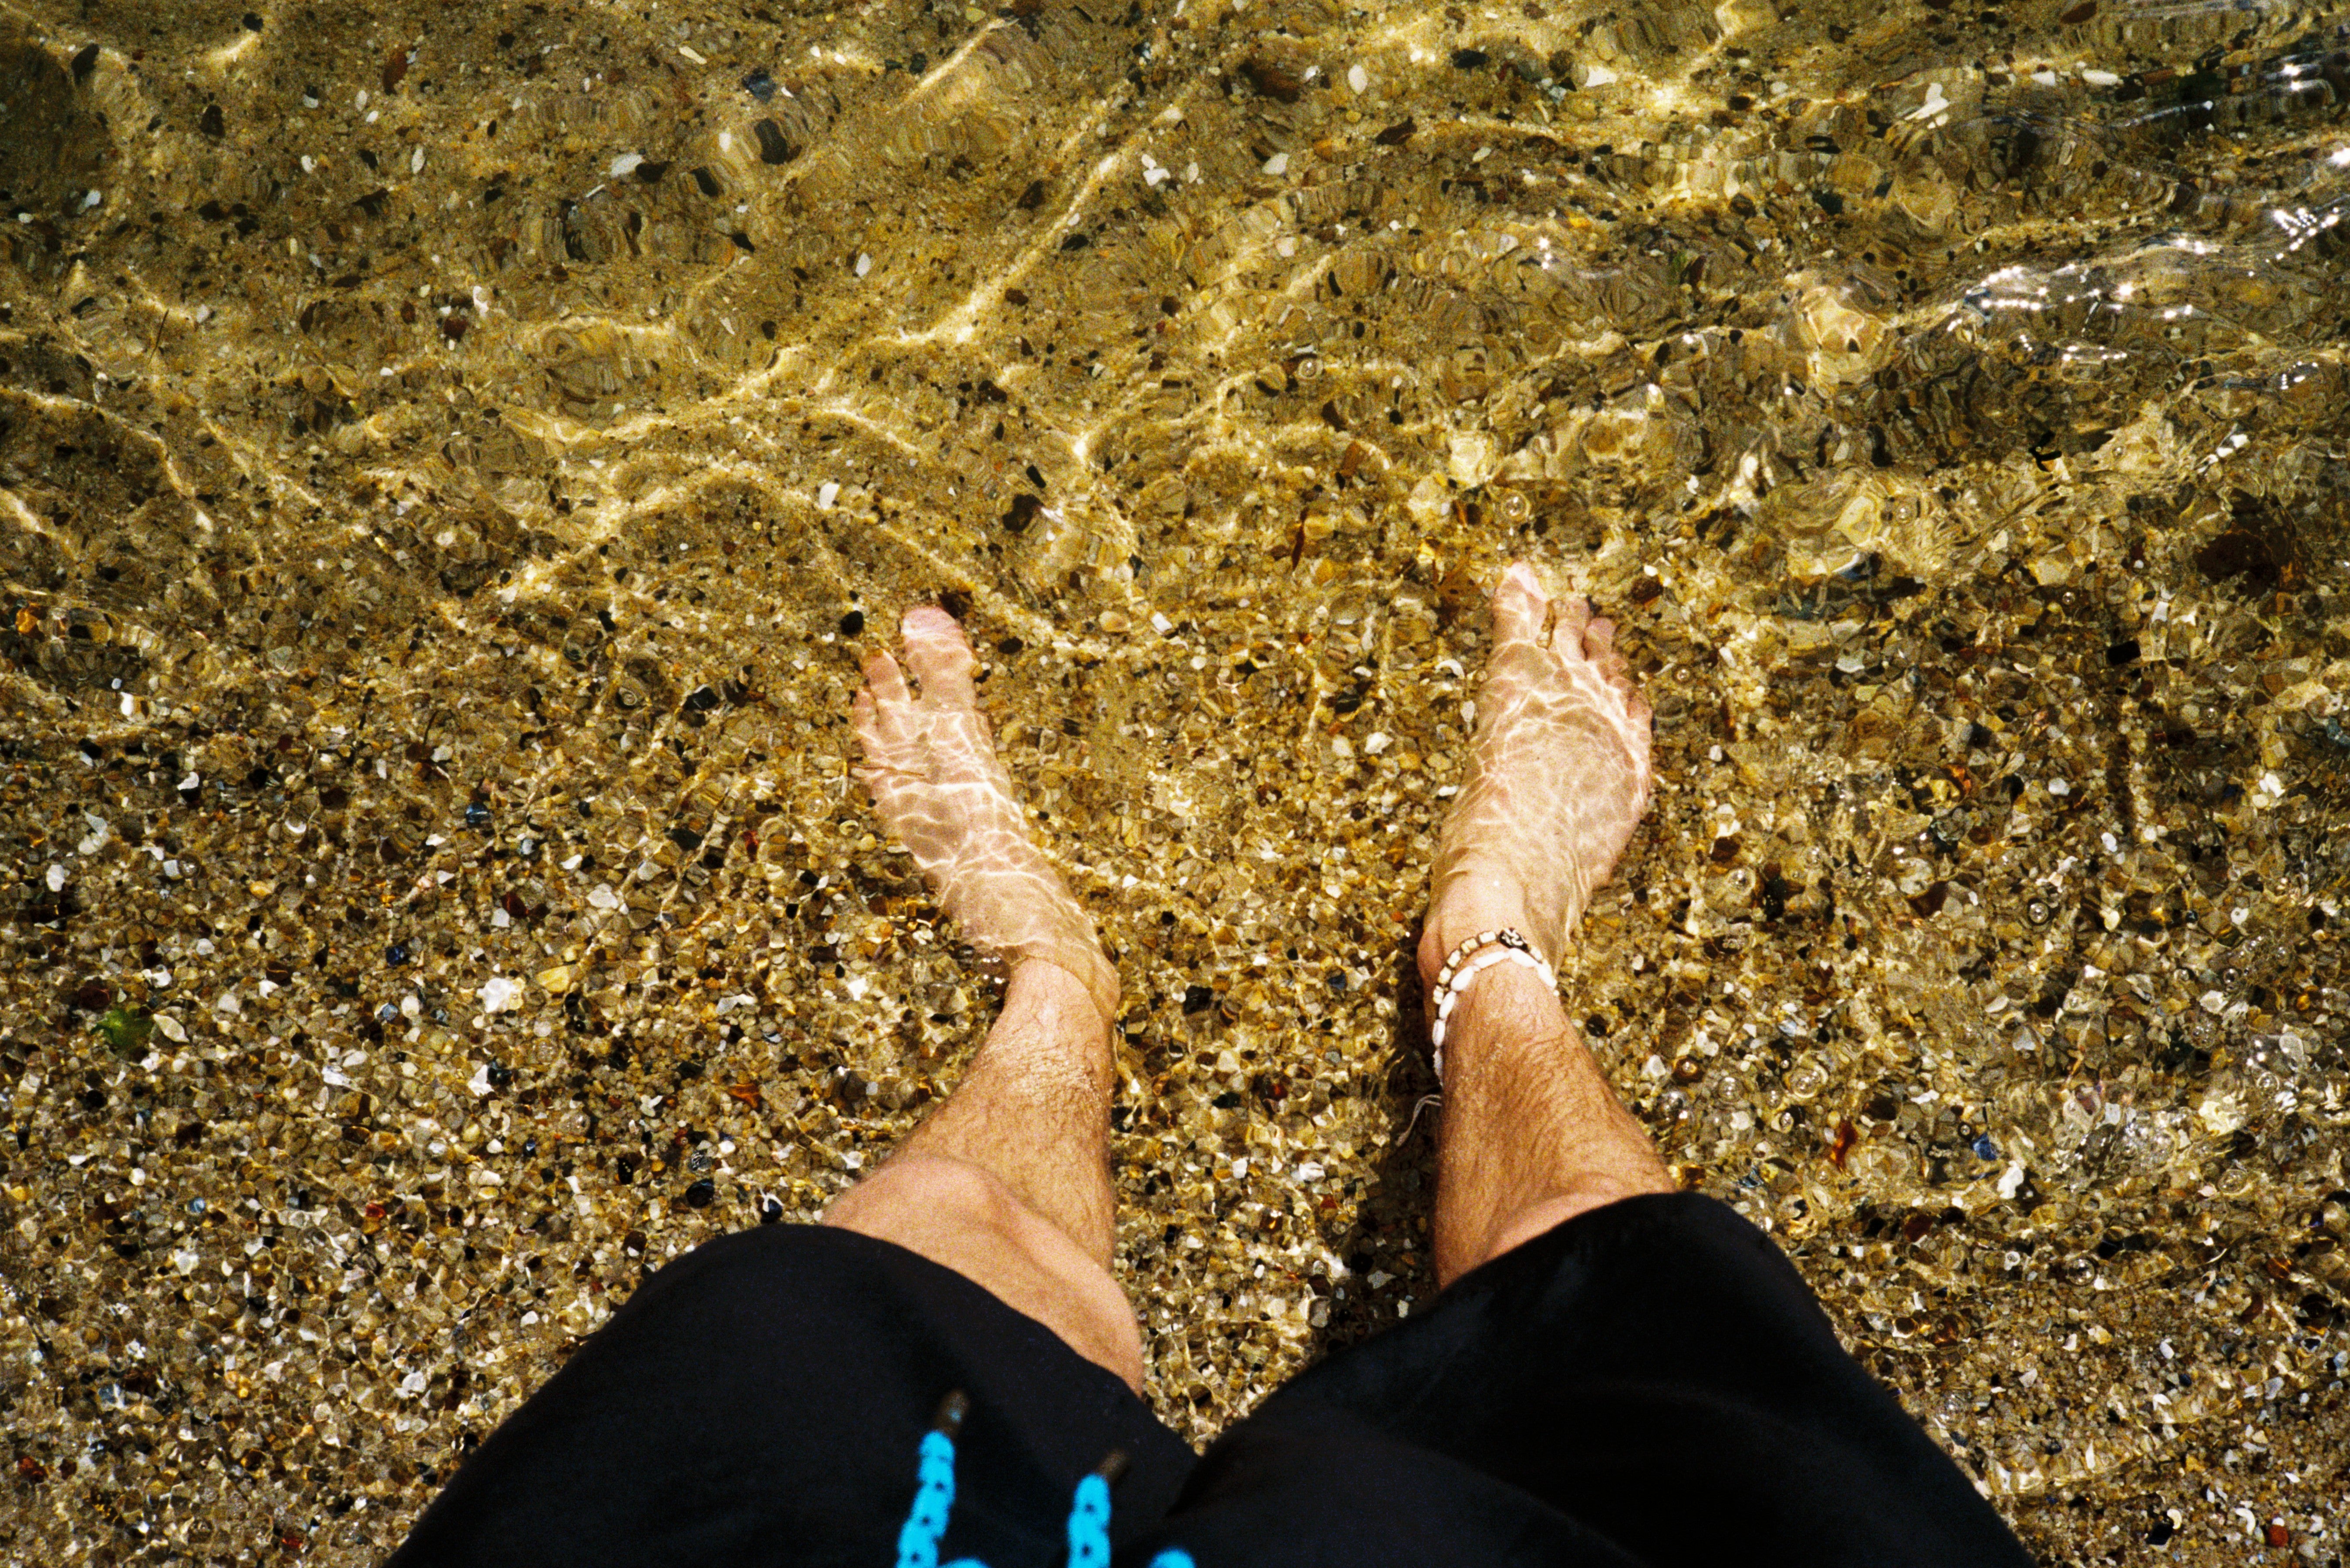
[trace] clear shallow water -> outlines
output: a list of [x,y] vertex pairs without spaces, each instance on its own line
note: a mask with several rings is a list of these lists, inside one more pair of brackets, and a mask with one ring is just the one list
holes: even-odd
[[1572,994],[1604,1060],[1687,1179],[1773,1225],[1845,1329],[2054,1561],[2328,1561],[2341,1551],[2343,1197],[2344,375],[2350,20],[2320,7],[2098,5],[1775,15],[1767,7],[874,7],[868,11],[36,9],[0,30],[0,721],[6,746],[5,1272],[18,1540],[127,1557],[380,1550],[450,1464],[658,1259],[759,1212],[811,1213],[950,1085],[988,994],[844,780],[855,659],[910,602],[946,596],[982,639],[998,735],[1130,986],[1119,1172],[1160,1407],[1203,1436],[1307,1356],[1425,1300],[1426,1072],[1403,962],[1482,643],[1477,587],[1513,554],[1537,556],[1624,619],[1659,709],[1659,805],[1591,922]]

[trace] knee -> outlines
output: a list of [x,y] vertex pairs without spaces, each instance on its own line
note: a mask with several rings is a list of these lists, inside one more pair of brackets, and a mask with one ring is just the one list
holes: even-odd
[[983,1168],[955,1158],[909,1153],[893,1158],[840,1196],[826,1210],[821,1222],[875,1234],[891,1235],[900,1230],[950,1229],[965,1232],[976,1231],[1014,1237],[1036,1219],[1006,1184]]
[[1043,1323],[1085,1357],[1107,1369],[1139,1392],[1145,1376],[1139,1330],[1130,1307],[1107,1267],[1021,1199],[1008,1185],[981,1168],[950,1156],[901,1155],[835,1200],[821,1221],[893,1242],[972,1280],[1010,1306]]

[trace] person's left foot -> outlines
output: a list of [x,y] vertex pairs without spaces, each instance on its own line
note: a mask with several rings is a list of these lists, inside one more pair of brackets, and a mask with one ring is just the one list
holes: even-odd
[[855,700],[852,719],[867,761],[857,772],[886,827],[904,844],[964,939],[981,950],[1009,961],[1038,959],[1066,970],[1084,985],[1107,1021],[1116,1017],[1118,981],[1086,915],[1031,836],[1009,777],[997,755],[972,683],[973,655],[960,625],[943,610],[925,606],[908,612],[902,622],[905,657],[921,689],[910,692],[899,667],[886,652],[876,652],[864,665],[866,687]]

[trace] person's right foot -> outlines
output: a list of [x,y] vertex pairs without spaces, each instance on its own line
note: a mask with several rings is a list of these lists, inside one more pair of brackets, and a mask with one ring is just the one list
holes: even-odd
[[1478,720],[1468,777],[1446,822],[1432,874],[1431,899],[1418,958],[1423,981],[1430,984],[1455,945],[1484,930],[1513,926],[1554,965],[1593,889],[1606,882],[1645,809],[1649,796],[1651,711],[1613,646],[1614,628],[1579,594],[1553,601],[1528,566],[1518,562],[1503,576],[1493,593],[1494,645],[1477,696]]
[[975,659],[960,624],[941,609],[925,606],[908,612],[901,625],[906,660],[920,682],[919,695],[909,688],[898,662],[879,651],[865,663],[866,688],[856,696],[851,717],[867,761],[856,770],[885,826],[904,844],[965,940],[983,952],[1007,961],[1039,958],[1078,979],[1107,1021],[1116,1017],[1118,982],[1087,916],[1034,840],[978,703],[972,676]]

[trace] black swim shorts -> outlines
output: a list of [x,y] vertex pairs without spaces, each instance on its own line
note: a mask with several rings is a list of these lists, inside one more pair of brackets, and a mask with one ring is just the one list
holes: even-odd
[[890,1568],[916,1490],[919,1446],[949,1391],[968,1396],[941,1560],[972,1557],[993,1568],[1059,1568],[1073,1489],[1115,1449],[1131,1460],[1113,1491],[1109,1537],[1121,1568],[1179,1547],[1201,1568],[1439,1563],[1935,1568],[2029,1563],[1998,1516],[1887,1392],[1848,1357],[1802,1280],[1769,1239],[1716,1201],[1683,1194],[1632,1198],[1574,1219],[1453,1282],[1427,1310],[1299,1375],[1197,1456],[1116,1378],[968,1280],[892,1244],[833,1228],[777,1226],[723,1237],[662,1268],[469,1459],[391,1561],[395,1568],[833,1564]]

